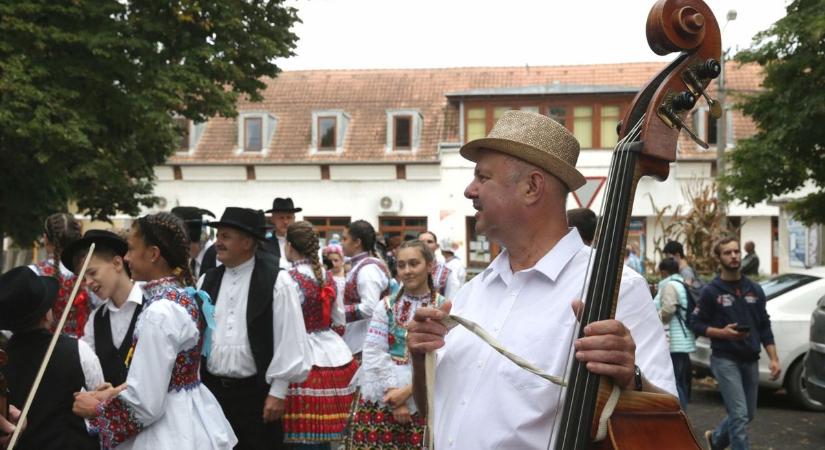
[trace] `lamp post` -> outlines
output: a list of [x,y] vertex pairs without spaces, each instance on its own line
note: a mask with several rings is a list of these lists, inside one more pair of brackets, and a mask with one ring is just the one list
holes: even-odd
[[[717,99],[722,107],[722,113],[717,122],[717,144],[717,179],[725,174],[725,161],[724,161],[727,137],[727,111],[725,79],[726,75],[725,69],[726,61],[730,49],[729,47],[723,53],[720,64],[721,68],[720,74],[717,79],[718,85]],[[722,193],[717,181],[717,197],[718,207],[721,214],[721,218],[724,223],[727,211],[727,206],[722,197]],[[723,30],[727,27],[728,23],[736,19],[737,15],[736,10],[729,10],[726,16],[726,21]]]

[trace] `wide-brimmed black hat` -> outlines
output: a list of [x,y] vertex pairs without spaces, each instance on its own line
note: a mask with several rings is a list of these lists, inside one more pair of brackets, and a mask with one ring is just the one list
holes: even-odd
[[266,228],[266,221],[263,211],[248,208],[232,207],[227,207],[224,212],[219,221],[206,224],[214,228],[225,226],[231,227],[247,233],[260,240],[265,240],[264,231]]
[[181,218],[185,223],[191,242],[200,242],[201,232],[204,223],[203,216],[205,215],[213,218],[217,217],[211,211],[200,208],[189,206],[178,206],[171,209],[171,213]]
[[121,257],[125,256],[128,250],[128,244],[126,240],[114,232],[106,230],[89,230],[84,234],[82,238],[74,242],[61,252],[61,261],[65,267],[69,269],[71,272],[76,273],[74,265],[76,255],[80,252],[88,249],[92,243],[96,244],[97,248],[104,247],[113,251]]
[[293,199],[289,198],[274,198],[272,209],[266,211],[266,213],[282,212],[293,213],[302,211],[302,208],[298,207],[299,208],[294,207]]
[[53,277],[41,277],[25,265],[13,269],[0,276],[0,329],[16,331],[23,327],[34,325],[54,304],[59,288],[58,280]]

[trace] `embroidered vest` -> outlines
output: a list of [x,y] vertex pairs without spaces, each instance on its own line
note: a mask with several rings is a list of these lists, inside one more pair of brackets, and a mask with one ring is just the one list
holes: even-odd
[[446,288],[447,280],[451,271],[445,264],[441,263],[435,265],[432,274],[434,287],[438,292],[442,296],[446,295]]
[[[390,356],[396,363],[405,364],[409,359],[409,351],[406,344],[407,330],[407,325],[412,318],[417,308],[422,307],[430,306],[429,300],[423,301],[418,305],[414,305],[412,302],[404,301],[403,295],[400,300],[397,294],[392,296],[385,297],[383,303],[386,310],[388,321],[388,342]],[[445,299],[441,294],[436,294],[435,303],[439,307],[444,303]]]
[[329,303],[326,307],[328,312],[324,318],[324,302],[321,298],[322,290],[314,279],[308,277],[303,274],[296,268],[291,268],[288,273],[298,284],[304,296],[304,303],[301,305],[306,329],[307,333],[327,330],[331,327],[330,311],[334,304],[337,293],[336,286],[331,272],[327,270],[323,289],[331,289],[334,294],[331,299],[327,299]]
[[[345,285],[344,298],[346,321],[350,322],[368,318],[360,315],[357,305],[361,303],[361,298],[358,289],[357,281],[360,270],[368,265],[373,264],[377,265],[382,271],[388,279],[392,279],[390,272],[384,263],[378,258],[368,256],[358,265],[350,273]],[[388,283],[388,287],[381,294],[381,298],[390,294],[390,283]]]
[[[72,337],[79,338],[83,336],[83,331],[92,309],[91,300],[83,282],[81,280],[81,286],[74,300],[72,308],[67,317],[62,333],[66,334]],[[59,284],[59,290],[53,308],[56,323],[62,315],[67,303],[77,277],[73,274],[64,274],[59,270],[55,271],[55,266],[47,259],[38,263],[34,266],[38,275],[56,277]],[[51,330],[53,332],[54,324]]]

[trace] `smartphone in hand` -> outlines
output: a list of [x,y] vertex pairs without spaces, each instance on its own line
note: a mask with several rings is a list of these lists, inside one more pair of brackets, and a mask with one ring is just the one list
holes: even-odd
[[736,325],[734,328],[735,331],[746,333],[750,332],[750,326],[746,325]]

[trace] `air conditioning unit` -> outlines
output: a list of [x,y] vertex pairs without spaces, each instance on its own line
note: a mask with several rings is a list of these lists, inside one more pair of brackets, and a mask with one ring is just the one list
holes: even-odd
[[379,199],[379,212],[386,214],[396,214],[400,212],[402,208],[402,202],[400,198],[401,197],[385,195]]

